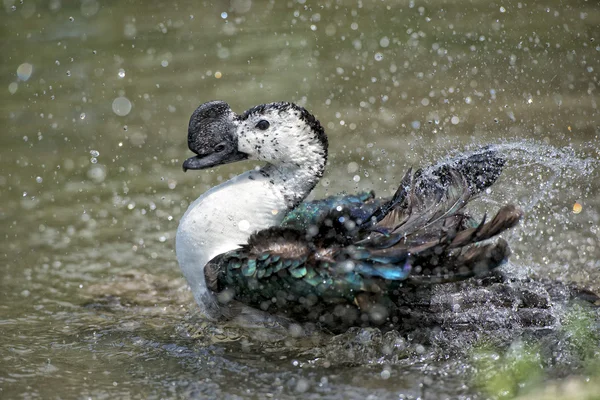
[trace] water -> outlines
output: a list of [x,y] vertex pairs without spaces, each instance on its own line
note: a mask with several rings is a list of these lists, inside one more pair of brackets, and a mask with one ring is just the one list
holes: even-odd
[[[600,375],[570,346],[559,347],[554,355],[542,353],[534,330],[513,335],[518,357],[498,350],[498,371],[516,378],[497,389],[484,382],[498,382],[479,362],[490,354],[483,345],[457,350],[452,341],[428,343],[424,339],[368,330],[352,331],[338,337],[289,338],[276,332],[249,332],[226,326],[203,325],[194,312],[195,306],[175,261],[174,236],[178,221],[190,202],[208,188],[252,166],[231,164],[212,171],[182,174],[181,164],[187,156],[186,131],[189,115],[200,102],[223,98],[238,112],[256,104],[280,100],[296,101],[316,114],[330,135],[331,155],[327,173],[315,193],[316,197],[360,188],[390,194],[408,166],[422,166],[492,142],[510,159],[500,182],[473,207],[476,213],[515,201],[528,212],[521,226],[506,236],[515,252],[505,270],[514,275],[557,278],[600,291],[599,257],[600,183],[596,161],[600,158],[598,99],[600,11],[593,2],[473,2],[455,5],[435,0],[416,2],[268,2],[264,1],[103,3],[98,1],[36,3],[6,0],[1,11],[2,77],[0,156],[0,231],[3,235],[0,316],[0,388],[3,398],[66,397],[238,397],[389,398],[483,398],[517,382],[524,382],[521,393],[538,385],[515,372],[539,355],[549,378],[561,379],[573,372],[584,391]],[[567,336],[578,338],[573,332],[594,332],[585,313],[552,308],[552,316],[576,315]],[[586,342],[578,348],[598,349]]]

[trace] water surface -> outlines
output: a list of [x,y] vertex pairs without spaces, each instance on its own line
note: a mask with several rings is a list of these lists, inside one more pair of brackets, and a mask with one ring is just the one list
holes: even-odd
[[[476,376],[481,369],[468,357],[444,353],[413,340],[365,330],[333,338],[325,336],[301,340],[266,332],[259,336],[228,327],[202,324],[175,260],[174,237],[178,221],[190,202],[212,186],[253,166],[249,163],[184,174],[180,165],[190,154],[186,146],[187,120],[197,104],[214,99],[226,100],[238,112],[260,103],[284,100],[304,105],[320,119],[330,137],[330,161],[326,175],[313,196],[368,189],[389,196],[408,166],[424,166],[490,143],[498,146],[510,159],[502,178],[473,208],[476,215],[514,201],[528,212],[522,225],[506,236],[514,251],[507,273],[576,282],[600,292],[600,181],[597,165],[600,154],[598,92],[600,65],[600,10],[595,2],[575,1],[395,1],[338,1],[100,2],[95,0],[38,2],[5,0],[0,15],[1,44],[0,229],[3,239],[0,314],[0,389],[3,398],[91,397],[96,398],[134,397],[293,398],[300,393],[312,398],[484,398],[490,394]],[[589,370],[557,370],[549,377],[588,376]]]

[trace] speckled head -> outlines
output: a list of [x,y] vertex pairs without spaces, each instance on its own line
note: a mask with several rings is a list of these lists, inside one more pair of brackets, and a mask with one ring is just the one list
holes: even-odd
[[238,151],[238,145],[234,115],[228,104],[222,101],[212,101],[200,105],[191,116],[188,129],[188,148],[197,155],[186,160],[183,165],[184,171],[191,169],[202,169],[247,159],[247,154]]
[[259,118],[264,115],[275,114],[292,114],[308,126],[315,135],[316,139],[320,142],[324,149],[327,150],[328,144],[328,140],[323,128],[318,120],[309,112],[304,108],[293,103],[285,102],[275,102],[277,103],[262,104],[249,109],[236,118],[241,121],[245,121],[255,118]]
[[256,106],[236,117],[238,142],[239,150],[249,155],[250,159],[264,161],[270,164],[279,165],[291,165],[295,167],[304,164],[313,164],[317,168],[313,171],[316,176],[321,177],[326,162],[328,143],[327,138],[321,125],[317,119],[304,108],[292,103],[284,102],[277,102]]
[[188,134],[188,146],[197,156],[184,161],[183,169],[202,169],[233,162],[248,159],[263,161],[276,165],[290,165],[295,169],[304,164],[317,179],[321,177],[326,163],[328,142],[323,129],[318,120],[305,109],[293,103],[283,102],[264,104],[252,108],[239,115],[235,114],[227,103],[219,100],[201,104],[194,112],[190,120]]

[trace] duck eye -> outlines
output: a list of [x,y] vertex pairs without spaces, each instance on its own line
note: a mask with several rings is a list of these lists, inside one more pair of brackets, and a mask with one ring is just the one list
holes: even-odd
[[223,144],[217,144],[219,145],[215,146],[214,151],[217,152],[221,152],[225,149],[225,145]]
[[261,130],[265,130],[269,128],[270,124],[267,120],[261,120],[257,123],[256,128],[257,128]]

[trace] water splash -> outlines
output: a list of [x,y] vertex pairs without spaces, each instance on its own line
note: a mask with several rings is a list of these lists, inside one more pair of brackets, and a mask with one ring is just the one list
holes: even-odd
[[[508,191],[520,194],[518,188],[524,188],[531,196],[527,199],[527,195],[519,197],[523,201],[520,205],[526,212],[530,212],[543,201],[549,200],[560,197],[561,189],[567,189],[567,182],[572,190],[575,183],[585,183],[584,178],[590,178],[594,173],[599,163],[598,160],[578,156],[573,148],[569,147],[559,148],[533,141],[522,141],[518,142],[509,142],[492,146],[504,155],[508,162],[505,172],[517,188]],[[559,181],[566,181],[564,185],[560,185]]]
[[[524,140],[497,144],[490,146],[503,154],[507,161],[500,179],[480,200],[480,205],[475,204],[474,210],[482,211],[508,203],[515,203],[525,211],[525,217],[520,226],[506,237],[514,251],[513,261],[515,270],[530,267],[535,271],[557,278],[576,281],[595,290],[600,286],[600,278],[597,273],[600,264],[597,257],[598,227],[600,220],[600,199],[594,184],[599,179],[598,168],[600,161],[592,156],[598,152],[598,143],[588,143],[577,151],[571,147],[559,148],[532,140]],[[476,152],[476,145],[471,149]]]

